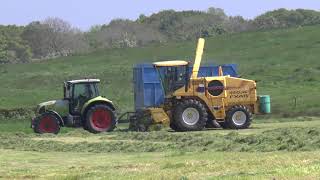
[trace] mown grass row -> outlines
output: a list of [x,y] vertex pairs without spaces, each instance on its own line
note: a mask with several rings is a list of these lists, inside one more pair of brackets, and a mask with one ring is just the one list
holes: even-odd
[[155,152],[178,151],[184,152],[205,151],[217,151],[252,152],[256,151],[260,152],[283,151],[310,151],[320,149],[320,130],[317,128],[304,128],[281,128],[265,131],[255,134],[240,134],[236,131],[230,131],[224,134],[214,133],[209,131],[189,133],[191,132],[179,133],[164,131],[142,133],[138,132],[119,132],[107,133],[97,136],[90,134],[85,131],[74,131],[56,136],[54,135],[43,135],[27,134],[22,132],[18,133],[4,133],[0,134],[0,149],[11,149],[27,151],[52,152],[93,152],[97,153],[114,152]]
[[320,139],[319,118],[303,117],[291,119],[264,119],[252,124],[251,129],[241,130],[228,130],[216,129],[197,132],[173,132],[167,129],[155,132],[133,132],[127,131],[127,124],[120,124],[117,130],[111,133],[93,134],[80,129],[63,128],[59,135],[35,135],[29,127],[30,123],[28,120],[0,120],[0,179],[96,179],[100,178],[105,179],[302,179],[316,179],[320,174],[320,161],[319,157]]

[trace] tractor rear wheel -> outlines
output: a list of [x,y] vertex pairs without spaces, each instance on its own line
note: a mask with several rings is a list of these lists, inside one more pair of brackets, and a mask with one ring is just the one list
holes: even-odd
[[251,123],[252,119],[252,114],[248,108],[244,106],[240,105],[239,105],[232,107],[227,113],[227,114],[225,122],[226,126],[231,129],[245,129],[249,127]]
[[178,131],[198,131],[203,130],[206,124],[208,117],[207,111],[204,105],[200,102],[196,100],[190,99],[181,102],[176,105],[173,116],[173,121],[174,125]]
[[58,118],[54,115],[50,113],[45,113],[40,116],[41,117],[36,118],[34,124],[34,128],[33,128],[35,133],[43,134],[46,133],[58,134],[60,130],[60,126]]
[[94,105],[87,111],[85,125],[85,129],[92,133],[97,133],[113,131],[116,125],[116,117],[114,111],[108,106],[104,104],[96,104],[98,105]]

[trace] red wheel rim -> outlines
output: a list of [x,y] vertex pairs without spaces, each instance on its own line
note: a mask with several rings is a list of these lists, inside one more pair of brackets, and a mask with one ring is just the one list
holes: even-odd
[[109,111],[105,109],[97,109],[92,113],[91,118],[91,123],[93,127],[97,130],[101,131],[105,131],[106,130],[111,126],[112,118],[110,111]]
[[58,127],[56,120],[53,117],[49,116],[45,116],[40,120],[39,127],[40,132],[45,133],[55,133],[57,131]]

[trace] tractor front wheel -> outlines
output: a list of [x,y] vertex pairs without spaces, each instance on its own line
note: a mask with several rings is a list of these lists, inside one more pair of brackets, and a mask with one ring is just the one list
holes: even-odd
[[34,129],[33,127],[35,133],[43,134],[46,133],[58,134],[60,130],[60,126],[58,118],[54,115],[50,113],[45,113],[35,119],[34,125]]
[[99,105],[94,105],[87,111],[85,125],[85,129],[93,133],[108,132],[114,130],[114,129],[116,125],[116,117],[114,112],[109,106],[102,104],[97,104]]
[[172,122],[175,128],[175,130],[182,131],[198,131],[203,130],[206,124],[208,117],[208,115],[205,106],[200,102],[196,100],[190,99],[181,102],[176,105],[175,110],[173,116],[173,122]]

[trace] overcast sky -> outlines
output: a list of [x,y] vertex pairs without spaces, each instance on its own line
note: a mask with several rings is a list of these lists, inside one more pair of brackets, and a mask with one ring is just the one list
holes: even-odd
[[115,18],[121,18],[136,19],[141,14],[149,15],[156,12],[167,9],[182,10],[205,10],[211,7],[223,8],[228,15],[240,15],[246,18],[252,18],[266,11],[280,8],[295,9],[300,8],[320,10],[320,0],[109,0],[111,1],[105,0],[1,0],[0,11],[0,24],[12,24],[25,25],[34,20],[42,20],[48,17],[58,17],[63,19],[84,30],[89,29],[91,25],[100,24],[104,24]]

